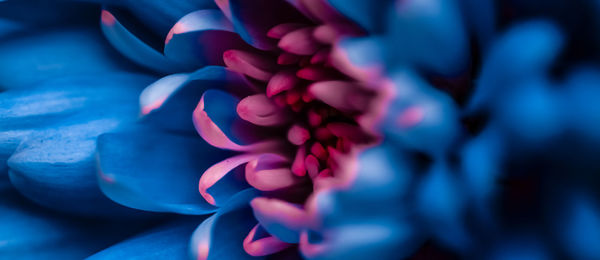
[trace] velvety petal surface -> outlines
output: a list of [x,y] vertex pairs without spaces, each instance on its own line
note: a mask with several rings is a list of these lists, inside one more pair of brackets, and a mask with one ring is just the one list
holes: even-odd
[[197,183],[202,173],[213,164],[228,156],[226,152],[217,150],[206,143],[200,138],[195,136],[182,136],[158,132],[147,128],[140,128],[133,131],[107,134],[98,137],[98,152],[99,172],[98,181],[103,192],[111,199],[126,206],[147,211],[168,212],[183,214],[205,214],[215,211],[217,208],[207,203],[198,192]]
[[94,158],[97,136],[103,133],[125,127],[137,119],[137,108],[136,101],[141,88],[153,80],[151,77],[131,74],[109,74],[98,76],[81,76],[51,80],[34,88],[7,91],[0,94],[0,133],[9,140],[0,144],[3,154],[0,158],[7,158],[11,182],[27,197],[39,203],[52,208],[83,214],[92,214],[106,217],[124,209],[105,198],[99,190],[95,177],[96,168]]
[[0,43],[0,67],[4,69],[0,71],[1,82],[0,89],[20,88],[38,83],[47,79],[72,75],[98,73],[109,73],[119,71],[133,71],[137,70],[132,64],[122,59],[122,57],[107,45],[101,35],[96,29],[81,27],[65,27],[48,29],[41,32],[33,31],[4,38]]

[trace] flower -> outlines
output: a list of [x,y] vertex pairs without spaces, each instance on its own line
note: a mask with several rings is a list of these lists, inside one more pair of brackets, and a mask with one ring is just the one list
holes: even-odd
[[[90,57],[101,66],[87,66],[86,60],[68,56],[57,68],[36,62],[35,77],[21,77],[6,68],[9,90],[1,93],[2,149],[11,183],[30,200],[50,208],[77,215],[134,219],[146,224],[166,213],[174,213],[166,224],[99,251],[91,259],[144,257],[185,258],[189,250],[196,259],[241,259],[258,257],[280,259],[403,259],[438,258],[496,259],[599,258],[600,220],[596,191],[598,139],[597,38],[597,3],[545,1],[542,9],[537,1],[403,0],[370,1],[356,0],[219,0],[211,1],[105,1],[99,16],[102,33],[117,51],[145,70],[114,58],[112,53]],[[109,230],[105,245],[124,234]],[[100,244],[91,243],[75,254],[84,255]],[[76,37],[72,45],[99,46]],[[62,46],[51,53],[71,52],[72,48]],[[33,66],[25,58],[19,73]],[[58,220],[53,216],[44,219],[53,227]],[[139,114],[132,102],[139,95]],[[84,237],[76,234],[64,239]]]

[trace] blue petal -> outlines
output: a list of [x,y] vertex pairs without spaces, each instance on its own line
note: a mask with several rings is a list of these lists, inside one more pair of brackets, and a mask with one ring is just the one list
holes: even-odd
[[276,41],[267,37],[267,32],[276,25],[284,23],[310,23],[299,11],[286,1],[274,0],[256,0],[252,1],[240,0],[229,0],[229,9],[224,11],[225,14],[230,13],[232,22],[237,33],[249,44],[261,50],[272,50],[276,48]]
[[466,25],[470,26],[476,36],[479,43],[482,47],[482,53],[486,53],[491,43],[496,32],[497,12],[494,1],[466,0],[458,1],[463,11]]
[[209,204],[203,199],[198,190],[198,182],[201,175],[208,167],[222,159],[227,158],[228,154],[211,147],[198,137],[190,137],[154,132],[150,129],[140,128],[135,131],[110,134],[104,134],[98,138],[99,181],[101,189],[108,197],[121,204],[130,207],[147,211],[170,212],[184,214],[205,214],[215,211],[216,207]]
[[137,1],[127,1],[128,9],[132,11],[134,15],[144,23],[150,27],[153,31],[162,36],[165,36],[172,26],[182,17],[191,12],[198,10],[210,8],[217,8],[213,0],[176,1],[152,0],[149,1],[145,0],[142,5]]
[[165,129],[183,131],[195,131],[192,121],[192,114],[204,92],[208,89],[219,89],[228,91],[230,93],[240,93],[241,96],[249,92],[249,84],[242,75],[219,66],[209,66],[189,74],[175,74],[164,77],[146,88],[142,93],[140,97],[141,109],[144,116],[143,120],[157,126]]
[[574,259],[596,259],[600,257],[600,249],[598,246],[600,243],[600,212],[597,201],[590,196],[578,196],[573,196],[567,200],[568,201],[559,215],[560,217],[556,227],[559,231],[557,236],[562,242],[568,252]]
[[327,0],[336,10],[352,20],[371,33],[381,33],[385,28],[385,11],[392,7],[393,2],[390,0],[375,1],[367,0]]
[[[406,1],[397,1],[395,6],[388,11],[392,12],[388,22],[390,26],[387,34],[389,38],[387,47],[390,54],[388,62],[390,67],[398,65],[415,65],[438,74],[453,75],[462,72],[466,67],[469,55],[468,49],[469,45],[459,8],[454,0],[433,0],[429,1],[410,0]],[[440,49],[440,42],[444,47]]]
[[21,138],[18,146],[8,160],[11,181],[21,192],[34,201],[52,208],[82,214],[90,214],[102,216],[112,215],[122,211],[131,212],[105,198],[100,191],[95,180],[95,168],[94,157],[97,135],[126,126],[136,121],[137,111],[136,99],[140,89],[153,79],[146,76],[122,74],[96,76],[83,76],[54,80],[27,91],[8,91],[1,94],[0,119],[2,133],[9,133],[10,143],[0,145],[5,152],[10,152]]
[[78,219],[61,215],[45,210],[23,198],[7,182],[0,180],[0,256],[4,259],[81,259],[111,244],[121,240],[144,228],[146,224],[142,222],[116,222],[98,221]]
[[[33,31],[38,32],[49,29],[48,27],[62,26],[70,24],[86,24],[93,21],[93,17],[97,16],[97,6],[85,3],[63,3],[54,1],[32,0],[27,1],[5,1],[0,3],[0,37],[4,39],[9,36],[15,33],[20,33],[28,31]],[[31,15],[32,10],[44,10],[39,12],[35,12],[35,15]]]
[[558,54],[562,46],[563,40],[562,34],[552,25],[545,22],[538,21],[524,24],[514,27],[495,43],[485,61],[483,65],[481,75],[476,88],[467,107],[468,111],[473,112],[494,104],[497,100],[502,98],[502,91],[516,82],[530,78],[538,77],[544,74]]
[[195,259],[220,260],[257,259],[263,258],[252,257],[245,252],[243,248],[243,240],[257,222],[254,218],[251,208],[249,206],[249,201],[256,196],[256,192],[252,190],[245,190],[230,199],[227,204],[218,211],[217,214],[207,219],[197,228],[192,237],[191,244],[191,250]]
[[189,259],[188,248],[190,235],[201,220],[197,218],[192,219],[183,219],[175,220],[165,225],[112,246],[101,251],[86,259],[93,260],[109,260],[113,259],[117,260],[126,259]]
[[442,162],[435,162],[423,180],[418,190],[417,199],[417,209],[422,215],[425,222],[430,229],[442,243],[454,249],[460,250],[464,250],[469,247],[471,242],[466,233],[464,223],[462,223],[462,217],[464,213],[465,205],[465,200],[463,192],[460,188],[460,184],[456,178],[452,176],[446,163]]
[[596,69],[585,68],[575,71],[570,75],[566,84],[566,89],[564,95],[565,99],[565,103],[562,108],[568,122],[565,124],[570,126],[589,140],[593,140],[597,143],[600,142],[600,103],[597,101],[600,100],[600,89],[596,86],[600,80],[600,72]]
[[247,45],[233,29],[233,26],[220,10],[199,10],[186,15],[179,20],[173,27],[167,37],[164,53],[168,58],[184,64],[189,68],[199,68],[209,65],[219,65],[224,66],[223,55],[224,52],[231,49],[250,49],[251,47]]
[[124,60],[106,44],[101,36],[96,30],[83,28],[71,28],[67,27],[13,38],[0,41],[0,67],[1,89],[19,88],[25,86],[29,86],[42,80],[70,75],[105,73],[119,71],[131,71],[135,70],[131,63]]
[[411,148],[426,152],[436,156],[442,154],[447,151],[460,134],[461,128],[459,122],[457,105],[454,102],[448,95],[436,89],[419,77],[409,72],[401,72],[392,77],[395,84],[397,93],[402,93],[393,101],[388,110],[388,113],[383,126],[385,131],[391,138]]
[[[120,19],[124,19],[127,17],[115,11],[104,9],[101,16],[101,28],[107,40],[122,54],[134,62],[140,65],[158,72],[167,73],[185,70],[185,66],[167,58],[161,52],[156,49],[163,44],[153,44],[158,46],[152,46],[140,39],[138,35],[131,31],[122,24]],[[145,38],[152,38],[150,36]]]

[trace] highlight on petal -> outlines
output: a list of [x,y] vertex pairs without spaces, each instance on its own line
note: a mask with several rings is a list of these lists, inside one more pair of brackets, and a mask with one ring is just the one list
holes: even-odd
[[183,70],[184,66],[175,61],[171,60],[166,57],[158,50],[142,40],[120,22],[118,14],[115,10],[103,9],[101,16],[101,28],[107,40],[123,55],[140,65],[158,72],[167,73]]
[[111,199],[126,206],[147,211],[200,215],[214,212],[216,208],[206,202],[202,196],[197,192],[196,183],[202,172],[228,154],[209,146],[199,138],[195,138],[162,133],[146,128],[140,128],[132,131],[104,134],[98,138],[97,156],[98,166],[98,180],[101,190]]
[[290,160],[280,155],[272,154],[263,154],[258,158],[248,162],[245,169],[245,180],[253,187],[262,191],[274,191],[292,187],[305,182],[306,179],[299,178],[293,174],[290,168]]
[[218,89],[241,95],[245,95],[251,91],[250,84],[242,75],[220,66],[207,66],[192,73],[186,74],[172,74],[161,79],[148,86],[141,94],[139,99],[142,121],[150,123],[164,129],[180,131],[194,131],[194,127],[191,118],[191,113],[197,105],[205,91],[209,89]]
[[223,58],[223,54],[226,50],[233,49],[249,49],[250,47],[233,31],[233,26],[223,14],[217,10],[199,10],[186,15],[177,22],[170,31],[165,41],[165,47],[164,52],[166,57],[184,64],[191,68],[198,68],[209,65],[224,65]]

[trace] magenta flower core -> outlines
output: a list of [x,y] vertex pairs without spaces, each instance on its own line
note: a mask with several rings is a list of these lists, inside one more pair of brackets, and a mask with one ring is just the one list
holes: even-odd
[[[276,48],[266,51],[250,48],[230,49],[223,52],[223,61],[228,69],[245,75],[252,88],[246,96],[237,101],[236,111],[239,118],[227,126],[220,126],[208,110],[209,93],[204,95],[194,113],[194,123],[199,133],[207,142],[216,147],[237,151],[242,153],[211,166],[202,176],[199,183],[200,194],[211,204],[219,204],[211,190],[219,181],[239,168],[248,184],[268,195],[250,201],[258,222],[244,241],[244,249],[249,255],[260,256],[276,253],[300,242],[304,254],[318,253],[318,248],[312,248],[303,230],[318,230],[317,213],[311,210],[310,201],[320,190],[345,188],[353,179],[354,159],[359,151],[378,142],[379,138],[373,126],[386,96],[374,73],[351,65],[341,51],[336,51],[335,45],[342,37],[363,35],[363,31],[321,1],[301,1],[298,8],[306,17],[306,22],[282,22],[268,28],[265,38],[276,42]],[[231,134],[226,134],[225,128],[232,129]]]

